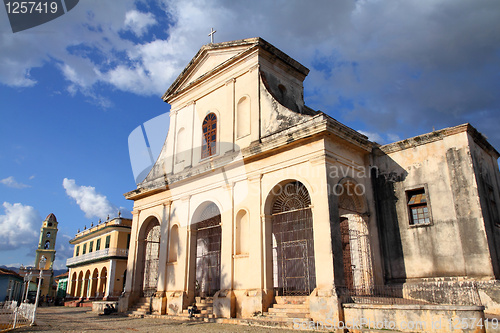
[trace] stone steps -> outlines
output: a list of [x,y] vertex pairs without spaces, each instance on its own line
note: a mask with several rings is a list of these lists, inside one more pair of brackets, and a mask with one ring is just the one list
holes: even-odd
[[[211,320],[215,319],[215,315],[213,313],[213,298],[211,297],[204,298],[198,297],[195,298],[196,301],[197,313],[193,314],[194,319],[200,319],[205,320],[203,319]],[[189,315],[189,306],[188,309],[183,309],[182,313],[178,314],[179,317],[186,318],[190,318]]]
[[150,299],[148,298],[141,298],[129,309],[128,313],[129,315],[142,317],[150,312]]
[[[308,296],[275,296],[275,302],[261,318],[265,318],[263,320],[271,321],[275,321],[283,323],[291,324],[293,321],[293,319],[310,320],[309,305]],[[260,319],[254,318],[258,320]]]
[[303,304],[307,304],[309,303],[308,296],[275,296],[275,303],[278,304],[299,304],[299,305]]

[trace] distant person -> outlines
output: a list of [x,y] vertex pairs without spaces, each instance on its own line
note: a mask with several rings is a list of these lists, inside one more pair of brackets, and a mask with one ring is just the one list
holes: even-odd
[[189,318],[195,317],[194,316],[194,314],[198,313],[198,309],[197,308],[196,303],[192,303],[194,304],[189,308],[188,309]]

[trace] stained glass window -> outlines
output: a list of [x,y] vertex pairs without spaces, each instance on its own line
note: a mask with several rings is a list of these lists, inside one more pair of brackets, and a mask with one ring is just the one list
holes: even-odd
[[205,118],[202,125],[203,136],[202,151],[202,159],[213,155],[216,153],[217,131],[217,116],[213,113],[209,113]]

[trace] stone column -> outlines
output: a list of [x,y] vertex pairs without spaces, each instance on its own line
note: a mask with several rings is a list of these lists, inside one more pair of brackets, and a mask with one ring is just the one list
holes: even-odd
[[162,214],[161,229],[160,246],[158,274],[158,284],[156,296],[153,302],[153,311],[154,311],[160,314],[165,314],[166,304],[166,294],[165,292],[167,288],[167,264],[169,243],[170,227],[170,218],[169,214],[171,202],[170,200],[162,205]]
[[213,304],[214,314],[218,317],[227,318],[234,317],[235,309],[234,295],[232,290],[233,284],[233,232],[234,228],[233,197],[233,192],[234,184],[230,183],[223,187],[223,190],[228,192],[230,200],[222,203],[226,209],[221,212],[221,255],[220,291],[216,293]]
[[162,205],[162,213],[161,230],[159,256],[158,278],[158,282],[157,293],[163,293],[166,289],[166,265],[168,257],[169,233],[170,224],[169,209],[171,204],[171,200]]
[[109,272],[108,276],[106,289],[105,298],[108,298],[110,295],[113,296],[115,280],[116,266],[116,259],[111,259],[109,268],[108,272]]
[[136,272],[137,264],[138,231],[139,227],[140,210],[135,210],[135,208],[132,212],[133,215],[129,249],[128,256],[126,273],[127,272],[124,296],[119,299],[118,310],[120,312],[125,312],[134,300],[139,297],[139,293],[135,287],[137,284],[135,280],[137,279],[138,272]]
[[[131,238],[128,257],[127,266],[127,273],[125,291],[125,297],[127,301],[126,307],[128,307],[130,301],[139,296],[139,292],[136,286],[141,284],[135,280],[140,278],[138,276],[140,272],[137,272],[137,252],[139,244],[138,239],[139,226],[140,210],[132,210],[133,218],[132,223]],[[131,298],[129,301],[129,297]]]
[[[343,313],[341,305],[338,299],[335,287],[335,282],[334,255],[332,245],[332,240],[331,219],[338,215],[338,207],[335,206],[336,202],[334,195],[329,187],[328,171],[327,166],[326,155],[322,155],[310,160],[312,177],[311,178],[312,190],[310,194],[312,203],[313,227],[314,248],[315,254],[316,286],[317,286],[309,298],[310,310],[310,315],[313,320],[326,322],[326,320],[338,321],[343,319]],[[342,260],[342,254],[339,252],[337,260]]]

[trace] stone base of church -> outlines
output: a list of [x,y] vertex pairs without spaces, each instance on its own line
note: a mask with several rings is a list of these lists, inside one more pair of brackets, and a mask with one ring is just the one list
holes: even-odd
[[152,302],[152,308],[153,314],[165,314],[166,312],[167,302],[167,298],[165,292],[157,292],[155,296],[153,297]]
[[235,318],[249,318],[254,317],[260,315],[264,312],[266,312],[273,301],[273,290],[268,291],[260,289],[242,289],[240,290],[234,290],[235,300]]
[[343,312],[341,304],[335,291],[330,289],[323,289],[315,288],[309,297],[309,301],[310,315],[312,320],[316,322],[339,321],[343,321]]
[[214,295],[213,302],[213,314],[218,318],[231,318],[235,316],[235,293],[231,290],[220,290]]
[[117,305],[118,312],[126,312],[131,304],[131,294],[129,293],[124,293],[124,295],[119,298],[118,303],[118,307]]
[[175,291],[171,292],[167,292],[166,303],[166,314],[171,315],[177,315],[182,314],[183,309],[190,305],[192,305],[188,303],[188,298],[185,292],[183,291]]

